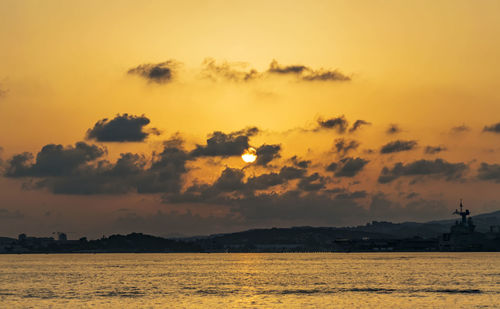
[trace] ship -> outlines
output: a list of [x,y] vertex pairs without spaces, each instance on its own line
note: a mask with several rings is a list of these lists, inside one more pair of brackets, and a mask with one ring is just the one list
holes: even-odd
[[500,248],[500,232],[498,227],[490,227],[490,231],[487,233],[480,233],[475,230],[476,226],[475,226],[469,209],[463,209],[463,200],[460,198],[460,210],[456,209],[452,214],[459,215],[462,219],[455,221],[455,224],[450,227],[450,232],[443,234],[439,241],[439,247],[440,251],[498,251]]

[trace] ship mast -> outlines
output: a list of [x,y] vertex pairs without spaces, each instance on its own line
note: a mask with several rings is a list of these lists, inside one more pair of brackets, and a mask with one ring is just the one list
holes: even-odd
[[452,214],[457,214],[461,216],[462,217],[462,221],[461,223],[462,225],[466,225],[467,219],[466,217],[469,215],[470,215],[470,211],[467,208],[465,212],[463,210],[463,201],[464,200],[460,199],[460,212],[456,209],[454,213]]

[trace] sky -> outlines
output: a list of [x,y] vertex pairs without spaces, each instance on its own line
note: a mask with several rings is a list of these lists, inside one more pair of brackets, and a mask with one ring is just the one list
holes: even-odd
[[[16,236],[20,233],[39,236],[65,231],[70,239],[135,232],[164,236],[185,236],[238,231],[253,228],[304,226],[355,226],[375,220],[423,222],[451,217],[461,198],[473,214],[500,210],[500,42],[499,1],[57,1],[0,1],[0,226],[1,236]],[[251,146],[257,150],[257,161],[246,164],[240,155]]]

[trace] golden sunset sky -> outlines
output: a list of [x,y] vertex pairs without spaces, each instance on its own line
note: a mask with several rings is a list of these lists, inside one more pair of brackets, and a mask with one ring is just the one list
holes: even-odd
[[[461,197],[473,214],[500,210],[500,1],[11,1],[0,1],[0,236],[14,236],[23,231],[31,235],[47,235],[55,231],[66,231],[70,238],[137,231],[159,235],[189,235],[236,231],[250,228],[299,225],[336,226],[363,224],[371,220],[420,221],[449,218]],[[248,165],[239,158],[244,148],[256,147],[259,160]]]

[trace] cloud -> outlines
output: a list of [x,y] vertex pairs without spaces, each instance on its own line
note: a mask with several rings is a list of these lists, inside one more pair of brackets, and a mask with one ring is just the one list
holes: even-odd
[[361,191],[357,191],[344,193],[341,193],[336,196],[336,199],[346,199],[344,200],[351,199],[355,199],[364,198],[368,197],[368,193],[366,191],[362,190]]
[[172,81],[174,77],[174,73],[175,69],[179,66],[178,62],[174,60],[169,60],[164,62],[153,64],[152,63],[139,65],[139,66],[129,69],[127,73],[133,75],[137,75],[144,78],[150,82],[154,82],[160,84],[167,83]]
[[464,124],[461,124],[463,125],[452,127],[450,132],[456,134],[465,132],[470,131],[470,127],[469,127]]
[[274,186],[279,185],[286,183],[289,180],[279,173],[276,173],[272,172],[274,173],[269,173],[258,175],[260,176],[255,176],[249,177],[247,181],[247,185],[253,190],[264,190]]
[[37,155],[34,163],[32,163],[33,155],[29,153],[18,154],[12,157],[7,164],[6,177],[33,177],[60,176],[72,174],[87,163],[95,160],[101,157],[106,153],[105,149],[94,145],[90,145],[83,142],[77,142],[74,147],[70,146],[64,147],[61,145],[50,144],[43,147]]
[[489,132],[496,133],[500,133],[500,122],[495,124],[494,124],[487,126],[486,125],[483,129],[483,132]]
[[311,161],[309,160],[301,160],[296,156],[294,156],[290,158],[290,160],[293,164],[295,166],[304,169],[308,168],[311,163]]
[[230,192],[238,190],[243,188],[244,184],[243,180],[245,176],[244,172],[239,169],[231,168],[227,167],[213,185],[214,189],[224,192]]
[[264,144],[257,149],[257,159],[255,163],[258,165],[265,166],[270,162],[275,159],[280,158],[280,156],[279,152],[281,151],[281,147],[279,144],[275,144],[271,145]]
[[[227,196],[223,198],[213,198],[208,200],[209,203],[216,202],[220,205],[224,205],[230,208],[230,214],[225,218],[230,224],[238,221],[237,225],[240,229],[257,226],[278,226],[309,225],[326,225],[339,224],[343,222],[350,222],[354,219],[358,220],[362,217],[366,217],[366,212],[361,205],[356,202],[357,194],[351,197],[345,196],[346,198],[337,198],[328,193],[323,193],[317,190],[321,185],[320,176],[310,175],[310,182],[304,181],[302,185],[306,190],[292,190],[281,193],[277,193],[273,192],[269,193],[255,194],[250,193],[245,195],[235,196]],[[166,198],[164,203],[175,203],[176,201]],[[208,202],[204,198],[203,202]]]
[[483,180],[489,180],[493,181],[497,183],[500,183],[500,164],[490,164],[483,162],[482,162],[478,170],[478,179]]
[[187,161],[191,159],[189,155],[183,148],[183,141],[177,137],[171,139],[164,142],[164,147],[162,152],[154,156],[152,160],[151,167],[144,172],[138,180],[139,180],[136,185],[138,193],[151,193],[180,192],[182,185],[182,176],[188,172],[186,165]]
[[358,141],[354,140],[347,140],[343,138],[339,138],[334,141],[334,150],[342,157],[346,155],[351,151],[355,150],[359,147],[360,143]]
[[408,151],[414,149],[417,145],[417,141],[413,140],[407,140],[409,141],[401,140],[395,140],[397,141],[393,141],[386,144],[381,148],[380,153],[384,154],[397,152]]
[[249,190],[264,190],[277,185],[283,185],[294,179],[300,179],[304,177],[307,171],[306,168],[299,168],[287,166],[283,166],[278,173],[267,173],[256,176],[249,177],[246,184]]
[[350,133],[354,132],[360,128],[361,126],[366,125],[371,125],[371,123],[364,120],[362,120],[358,119],[358,121],[357,119],[349,130]]
[[[300,81],[311,82],[326,81],[333,82],[342,82],[351,81],[350,77],[337,70],[321,69],[315,70],[304,65],[289,65],[285,66],[281,65],[275,60],[271,62],[268,70],[261,72],[252,68],[245,62],[233,62],[223,61],[218,63],[214,58],[205,58],[201,66],[200,75],[213,81],[218,81],[247,82],[264,78],[271,75],[278,76],[295,75]],[[182,64],[174,60],[157,63],[150,63],[142,64],[127,71],[128,74],[140,76],[150,82],[161,84],[165,84],[174,80],[178,72],[178,67]]]
[[87,139],[102,142],[142,142],[151,134],[159,135],[159,131],[153,127],[149,132],[144,132],[144,127],[150,123],[149,119],[143,115],[139,116],[124,114],[122,115],[118,114],[111,120],[105,118],[96,122],[93,128],[87,131]]
[[60,145],[45,145],[37,155],[35,162],[32,162],[33,155],[29,153],[15,155],[8,161],[5,173],[6,177],[35,179],[35,182],[26,182],[24,187],[30,189],[39,189],[46,188],[54,194],[74,194],[78,195],[101,194],[122,194],[132,192],[145,193],[165,193],[180,192],[182,185],[182,176],[188,172],[186,163],[190,158],[187,152],[183,150],[181,141],[175,138],[165,142],[162,153],[154,154],[150,161],[141,155],[124,152],[114,164],[102,159],[105,149],[82,142],[78,143],[74,147],[70,146],[64,148]]
[[407,199],[411,199],[419,196],[420,194],[416,192],[411,192],[407,194],[406,197]]
[[444,151],[445,151],[448,149],[444,146],[426,146],[424,150],[425,153],[428,154],[435,154]]
[[326,120],[321,119],[321,118],[317,120],[319,127],[325,129],[335,129],[340,133],[344,133],[346,130],[348,126],[348,122],[344,116],[342,115],[343,116],[331,118]]
[[273,60],[270,65],[268,70],[270,73],[283,74],[300,74],[306,71],[310,69],[303,65],[296,65],[280,66],[276,60]]
[[410,220],[415,221],[436,220],[436,218],[442,218],[450,214],[450,212],[443,201],[435,200],[417,199],[413,199],[405,205],[398,202],[391,200],[388,195],[380,192],[372,195],[372,199],[370,204],[369,213],[371,220],[388,220],[388,218],[398,221],[405,221]]
[[437,178],[442,178],[448,181],[455,181],[461,179],[469,167],[464,163],[451,163],[439,158],[433,161],[431,160],[418,160],[407,164],[400,162],[396,163],[392,168],[383,167],[378,179],[378,183],[389,183],[401,177],[414,176],[431,176]]
[[351,78],[336,70],[332,71],[324,70],[322,69],[318,71],[312,71],[312,72],[308,74],[303,76],[302,79],[306,81],[349,81],[352,79]]
[[304,191],[318,191],[324,188],[326,184],[326,178],[322,176],[318,173],[317,172],[312,174],[301,179],[300,180],[298,184],[298,188]]
[[243,152],[243,151],[249,147],[249,137],[256,135],[259,131],[259,129],[255,127],[251,127],[243,130],[229,133],[228,134],[218,131],[213,132],[206,141],[206,145],[196,145],[195,149],[190,152],[193,157],[214,156],[220,156],[224,157],[233,156],[240,156]]
[[339,162],[334,162],[328,165],[326,169],[328,171],[334,172],[335,177],[353,177],[357,175],[364,167],[369,161],[358,157],[354,158],[349,156],[348,158],[344,158],[338,161]]
[[164,201],[174,203],[201,203],[226,204],[235,199],[244,196],[252,196],[256,190],[266,190],[277,185],[286,185],[290,180],[299,179],[301,189],[306,190],[311,190],[320,183],[323,183],[319,189],[323,187],[326,179],[319,175],[305,176],[308,170],[290,166],[283,166],[278,173],[272,172],[250,177],[245,181],[245,177],[244,170],[226,167],[216,181],[210,184],[200,184],[196,183],[189,187],[183,192],[175,194],[165,195]]
[[400,125],[394,124],[390,124],[388,130],[387,128],[386,133],[390,135],[392,134],[396,134],[401,132],[403,130],[398,126]]
[[315,70],[303,65],[289,65],[285,66],[279,65],[277,61],[273,60],[270,65],[268,71],[269,73],[274,74],[284,75],[291,74],[295,75],[299,77],[305,81],[350,81],[351,78],[336,70],[324,70],[326,69]]
[[305,175],[307,171],[305,168],[301,168],[286,166],[285,166],[281,168],[280,172],[280,176],[281,176],[288,180],[296,179],[301,178]]
[[248,65],[245,63],[240,62],[236,63],[223,62],[219,64],[216,63],[215,59],[211,58],[206,58],[203,62],[203,66],[202,73],[205,77],[210,79],[214,81],[221,79],[237,82],[245,82],[257,79],[261,77],[261,74],[257,70],[253,69],[246,71],[245,70]]

